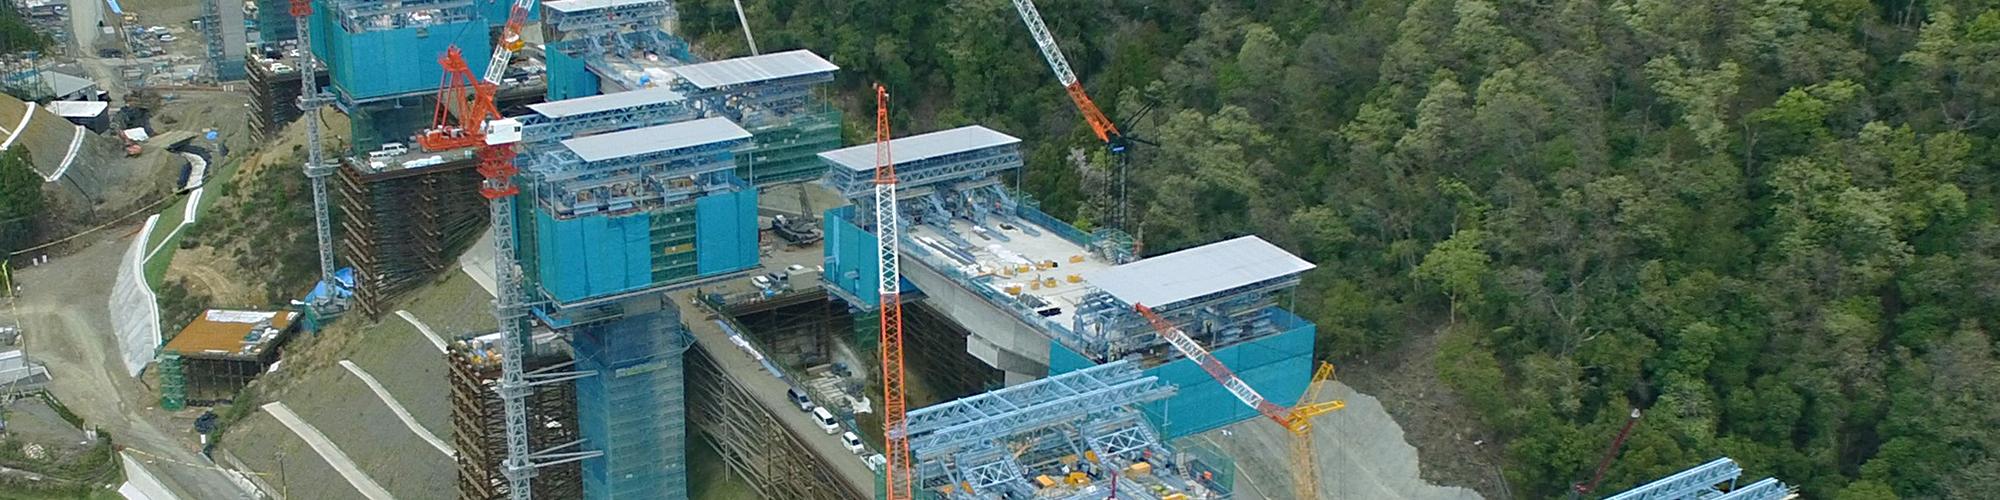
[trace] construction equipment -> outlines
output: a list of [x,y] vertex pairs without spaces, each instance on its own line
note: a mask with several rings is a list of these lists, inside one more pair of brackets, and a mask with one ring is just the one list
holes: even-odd
[[[508,494],[512,500],[527,500],[532,497],[531,482],[537,468],[581,460],[601,454],[595,451],[564,451],[583,442],[575,441],[537,452],[529,448],[527,400],[534,386],[574,380],[586,374],[539,370],[532,374],[524,372],[523,359],[528,355],[528,314],[517,256],[513,197],[520,190],[511,180],[518,172],[513,144],[522,140],[523,123],[500,116],[492,102],[511,56],[524,45],[521,31],[534,0],[515,0],[482,80],[475,82],[455,46],[439,61],[446,69],[445,86],[441,88],[438,115],[424,137],[436,145],[460,144],[481,146],[476,155],[481,182],[481,195],[489,201],[489,228],[493,237],[496,292],[494,312],[501,336],[502,377],[498,387],[505,413],[507,454],[501,469],[508,482]],[[458,123],[452,126],[447,118],[446,98],[459,107]]]
[[900,273],[898,251],[899,228],[896,192],[897,181],[890,150],[890,132],[886,89],[878,83],[875,87],[877,97],[876,144],[877,158],[874,196],[878,265],[880,316],[880,352],[884,401],[883,420],[887,463],[884,486],[887,500],[903,500],[912,498],[913,479],[906,419],[900,293]]
[[496,85],[500,82],[513,54],[524,46],[525,42],[522,32],[530,10],[535,4],[537,0],[515,0],[510,7],[508,19],[503,28],[483,77],[485,82]]
[[1286,408],[1266,399],[1179,328],[1143,304],[1135,304],[1135,308],[1172,347],[1187,359],[1192,360],[1241,402],[1276,422],[1293,434],[1293,475],[1298,499],[1318,499],[1316,466],[1311,438],[1311,418],[1344,408],[1344,401],[1316,402],[1324,383],[1333,376],[1333,367],[1323,362],[1313,376],[1308,387],[1294,407]]
[[426,151],[435,152],[484,145],[484,134],[479,130],[487,120],[501,118],[491,98],[497,91],[497,84],[473,78],[459,48],[452,46],[438,60],[444,70],[443,81],[438,92],[432,127],[424,130],[416,141]]
[[[1148,143],[1142,139],[1126,135],[1098,108],[1087,94],[1031,0],[1011,0],[1019,16],[1026,25],[1038,48],[1049,66],[1097,137],[1104,143],[1116,162],[1118,191],[1115,210],[1111,217],[1110,226],[1123,229],[1127,223],[1127,201],[1126,176],[1130,161],[1129,148],[1134,142]],[[1149,105],[1140,115],[1151,110]]]
[[322,157],[323,152],[319,129],[318,107],[329,101],[331,96],[320,91],[315,72],[315,60],[310,37],[310,16],[313,11],[311,0],[290,0],[289,13],[295,18],[301,61],[301,91],[298,104],[302,112],[301,119],[306,125],[306,161],[302,169],[309,180],[312,196],[316,230],[321,281],[329,292],[322,296],[319,304],[310,304],[324,317],[346,309],[345,294],[335,292],[341,285],[336,279],[330,214],[326,180],[334,171],[335,167],[326,163]]

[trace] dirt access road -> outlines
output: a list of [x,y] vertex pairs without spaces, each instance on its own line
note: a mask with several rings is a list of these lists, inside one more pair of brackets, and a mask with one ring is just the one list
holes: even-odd
[[137,379],[127,376],[113,333],[107,302],[120,260],[133,238],[127,231],[114,231],[74,255],[51,258],[48,264],[18,269],[13,276],[23,288],[22,296],[7,314],[16,316],[23,328],[26,350],[31,357],[46,363],[53,379],[50,389],[56,397],[90,424],[109,431],[115,443],[137,452],[137,458],[182,499],[249,498],[248,493],[238,487],[229,474],[197,455],[192,433],[157,407],[157,397]]

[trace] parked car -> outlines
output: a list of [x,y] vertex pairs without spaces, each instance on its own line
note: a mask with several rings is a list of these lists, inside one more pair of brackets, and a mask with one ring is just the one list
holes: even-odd
[[878,472],[882,471],[886,464],[886,457],[879,453],[864,456],[863,460],[866,465],[871,471]]
[[840,425],[826,408],[822,407],[818,407],[813,409],[811,413],[817,425],[828,435],[833,435],[840,432]]
[[788,388],[787,393],[788,399],[802,411],[810,412],[816,407],[805,394],[795,388]]
[[753,277],[752,282],[755,286],[761,289],[769,288],[773,282],[770,278],[761,275]]
[[841,436],[843,446],[851,452],[860,455],[865,451],[863,443],[855,433],[850,432],[843,432]]

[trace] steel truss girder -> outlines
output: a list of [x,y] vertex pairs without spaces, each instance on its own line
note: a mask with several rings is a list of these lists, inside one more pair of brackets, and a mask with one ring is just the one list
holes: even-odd
[[969,486],[972,493],[982,497],[1001,498],[1023,498],[1031,495],[1033,490],[1026,478],[1026,471],[1005,448],[989,444],[961,454],[952,460],[959,466],[950,469],[954,483]]
[[[1004,172],[1023,167],[1022,156],[1017,145],[1007,145],[964,152],[905,163],[897,164],[899,188],[907,192],[919,188],[950,184],[959,184],[994,177]],[[838,167],[829,170],[829,185],[840,191],[843,197],[853,200],[861,200],[872,193],[872,174]]]
[[1712,500],[1778,500],[1789,496],[1792,492],[1791,488],[1774,478],[1765,478],[1752,484],[1734,489],[1727,493],[1717,497],[1713,497]]
[[1714,485],[1727,482],[1732,483],[1743,471],[1731,458],[1723,457],[1696,467],[1688,469],[1667,477],[1609,497],[1605,500],[1682,500],[1698,498],[1705,494],[1715,492]]
[[512,117],[523,124],[523,145],[532,151],[543,143],[556,141],[586,133],[646,127],[689,120],[700,116],[700,111],[687,99],[650,103],[619,109],[553,119],[537,114]]
[[544,26],[552,26],[567,38],[571,35],[592,36],[606,31],[629,26],[642,27],[657,27],[666,19],[675,17],[674,3],[663,0],[650,0],[578,11],[562,11],[544,8]]
[[1006,437],[1060,425],[1081,418],[1167,397],[1174,393],[1174,388],[1151,376],[1140,377],[1137,367],[1126,361],[1122,360],[921,409],[911,413],[909,427],[913,452],[919,459]]

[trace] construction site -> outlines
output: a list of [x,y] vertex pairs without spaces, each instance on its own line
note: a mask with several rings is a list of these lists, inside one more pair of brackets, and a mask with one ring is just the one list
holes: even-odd
[[[877,86],[867,116],[844,116],[830,94],[842,67],[816,46],[707,58],[676,33],[671,0],[258,0],[242,11],[212,0],[204,3],[213,78],[247,84],[245,117],[253,142],[274,144],[303,131],[298,172],[310,186],[318,282],[286,311],[208,310],[157,350],[152,364],[164,410],[259,402],[226,436],[214,457],[271,498],[653,498],[972,499],[1477,498],[1469,489],[1432,486],[1408,471],[1407,486],[1363,485],[1342,465],[1370,460],[1359,441],[1381,439],[1415,462],[1400,434],[1340,428],[1359,400],[1314,351],[1317,326],[1297,313],[1296,291],[1314,264],[1253,233],[1150,256],[1120,222],[1087,231],[1045,212],[1021,184],[1028,167],[1021,138],[977,124],[931,131],[892,127],[887,89]],[[1736,484],[1742,469],[1724,457],[1611,499],[1782,499],[1792,491],[1774,478]],[[1014,0],[1019,18],[1099,139],[1123,162],[1125,140],[1084,93],[1032,2]]]

